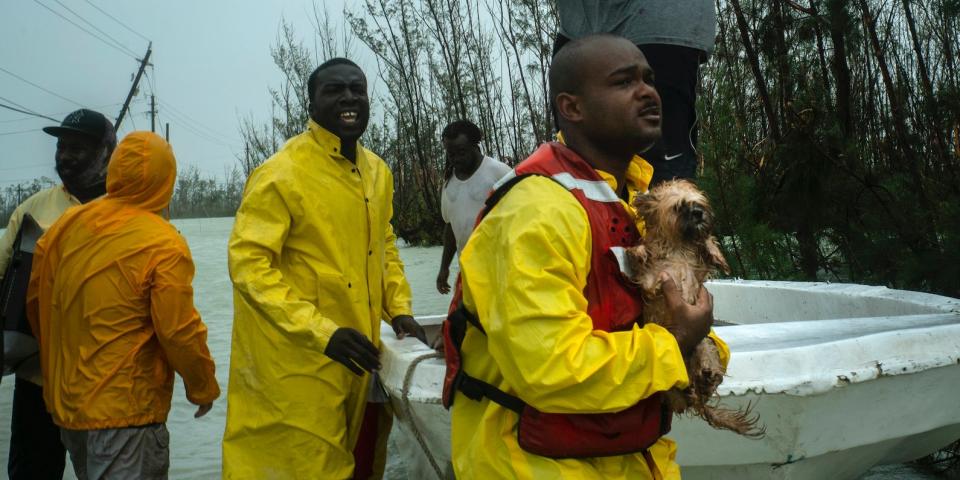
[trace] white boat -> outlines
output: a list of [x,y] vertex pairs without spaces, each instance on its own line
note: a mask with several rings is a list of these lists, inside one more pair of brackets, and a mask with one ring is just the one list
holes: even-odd
[[[737,407],[752,403],[766,429],[765,437],[756,440],[713,429],[697,418],[676,418],[670,436],[679,443],[678,461],[685,479],[856,479],[875,465],[906,462],[928,454],[960,438],[960,300],[934,295],[852,284],[747,281],[712,281],[708,287],[715,297],[715,318],[733,325],[716,327],[717,333],[728,342],[732,352],[728,375],[718,392],[724,406]],[[439,403],[445,364],[433,351],[413,339],[398,341],[388,327],[383,331],[382,379],[398,414],[397,443],[413,479],[450,478],[450,416]],[[443,316],[421,317],[421,322],[435,331]]]

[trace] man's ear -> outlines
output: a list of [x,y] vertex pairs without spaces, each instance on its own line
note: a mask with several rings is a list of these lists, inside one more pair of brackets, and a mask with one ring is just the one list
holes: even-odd
[[568,93],[561,93],[556,96],[555,101],[556,108],[559,116],[572,123],[580,123],[583,119],[583,114],[578,96]]
[[99,167],[105,176],[107,170],[112,153],[109,146],[103,145],[98,155]]

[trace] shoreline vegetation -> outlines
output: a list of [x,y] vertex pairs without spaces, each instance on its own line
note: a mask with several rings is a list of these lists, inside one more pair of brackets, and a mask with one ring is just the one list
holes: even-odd
[[[712,199],[734,277],[871,283],[960,297],[960,171],[960,0],[934,0],[930,2],[863,0],[815,0],[808,2],[764,2],[757,0],[719,0],[716,50],[702,68],[698,110],[701,165],[698,181]],[[246,176],[307,123],[305,84],[312,67],[327,57],[355,55],[360,44],[374,53],[377,62],[367,75],[381,77],[387,91],[375,92],[375,116],[361,141],[389,163],[395,178],[394,226],[398,236],[411,245],[437,245],[442,239],[439,198],[446,167],[438,133],[449,120],[469,117],[484,129],[484,152],[513,166],[553,135],[545,75],[557,26],[555,6],[549,0],[491,0],[480,5],[464,0],[369,0],[342,12],[344,23],[314,2],[312,32],[298,32],[283,22],[271,54],[285,81],[267,92],[274,106],[271,119],[242,118],[239,127],[245,148],[224,176],[203,175],[195,166],[181,169],[171,209],[172,218],[231,216],[237,210]],[[18,203],[56,180],[47,177],[5,186],[0,193],[0,221],[5,221]]]
[[[934,0],[930,2],[863,0],[816,0],[801,2],[764,2],[757,0],[718,0],[718,37],[713,55],[702,67],[698,101],[700,170],[698,182],[712,199],[725,254],[737,278],[867,283],[960,297],[960,0]],[[307,77],[317,63],[335,56],[354,57],[361,46],[374,54],[376,66],[365,65],[368,76],[382,79],[380,91],[374,93],[373,119],[361,142],[388,162],[395,178],[394,226],[398,236],[410,245],[438,245],[442,238],[439,199],[446,166],[438,132],[451,120],[468,117],[482,127],[484,152],[513,166],[553,135],[546,76],[557,25],[555,6],[550,0],[490,0],[480,4],[463,0],[367,0],[340,12],[327,12],[321,3],[313,3],[313,32],[296,32],[289,23],[281,23],[271,55],[284,80],[267,91],[273,105],[271,118],[241,118],[238,128],[245,147],[233,166],[219,178],[190,167],[181,170],[170,212],[173,218],[231,216],[238,206],[246,176],[291,137],[302,132],[307,120],[305,92]],[[0,221],[4,221],[18,201],[54,180],[42,178],[28,184],[8,185],[0,193]]]
[[[725,254],[737,278],[865,283],[960,297],[960,0],[805,0],[799,1],[717,0],[718,26],[715,52],[702,67],[697,110],[699,118],[700,184],[712,199]],[[245,146],[233,170],[220,180],[188,167],[181,172],[171,210],[173,218],[234,215],[246,176],[307,123],[305,84],[310,71],[323,60],[336,56],[355,57],[361,46],[374,54],[376,65],[363,65],[369,77],[381,77],[381,90],[373,92],[375,116],[361,142],[388,162],[395,178],[394,229],[410,245],[437,245],[442,239],[439,198],[446,166],[438,134],[449,121],[467,117],[482,127],[484,152],[513,166],[553,135],[546,76],[557,27],[556,5],[548,0],[364,0],[340,12],[327,12],[321,2],[313,2],[313,32],[296,32],[288,22],[281,25],[271,55],[284,80],[268,91],[273,107],[271,118],[243,117],[238,127]],[[0,194],[0,220],[4,221],[20,197],[54,181],[40,178],[29,184],[6,186]]]

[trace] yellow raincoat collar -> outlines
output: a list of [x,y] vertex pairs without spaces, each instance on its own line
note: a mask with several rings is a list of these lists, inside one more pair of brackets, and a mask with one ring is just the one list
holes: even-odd
[[[337,136],[317,123],[312,118],[308,122],[308,128],[312,136],[312,138],[320,144],[322,148],[331,150],[342,157],[341,148],[341,139]],[[361,154],[359,142],[357,142],[357,153],[358,159]]]
[[[639,155],[634,155],[626,172],[626,180],[630,191],[631,203],[635,193],[646,193],[653,176],[654,170],[653,166]],[[608,183],[615,192],[619,189],[614,176],[602,170],[596,170],[599,175]],[[556,137],[558,142],[565,145],[565,141],[562,132],[557,132]]]
[[111,157],[108,167],[106,188],[107,197],[147,211],[157,213],[168,207],[173,194],[176,177],[176,162],[170,145],[162,138],[152,132],[138,131],[127,135],[118,145]]
[[[631,194],[631,201],[634,193],[646,193],[653,174],[653,166],[636,154],[628,166],[625,177],[628,189]],[[607,182],[615,192],[619,190],[616,179],[612,174],[601,170],[596,170],[599,176]]]

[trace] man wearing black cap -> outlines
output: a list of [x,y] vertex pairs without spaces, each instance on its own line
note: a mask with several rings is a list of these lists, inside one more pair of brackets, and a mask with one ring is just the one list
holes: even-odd
[[[15,238],[25,214],[30,214],[45,231],[69,208],[95,199],[105,194],[106,167],[117,141],[112,123],[103,114],[82,108],[69,114],[59,126],[44,127],[44,131],[58,139],[55,154],[56,170],[63,184],[42,190],[28,198],[15,209],[0,242],[0,278],[4,274],[10,259]],[[10,480],[29,479],[62,479],[65,464],[65,450],[60,440],[60,432],[45,407],[42,394],[42,380],[38,357],[34,356],[17,366],[13,404],[8,471]]]

